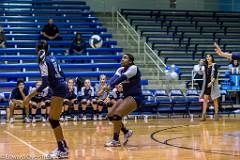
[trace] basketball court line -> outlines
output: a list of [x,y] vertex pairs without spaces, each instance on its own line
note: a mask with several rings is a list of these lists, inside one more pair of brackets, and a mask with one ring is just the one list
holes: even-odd
[[[179,146],[174,144],[170,144],[169,141],[176,139],[187,137],[190,137],[188,136],[178,137],[162,140],[157,139],[155,136],[157,134],[164,131],[178,128],[186,127],[190,127],[192,125],[178,125],[180,126],[176,126],[167,128],[160,130],[158,130],[152,133],[150,136],[152,140],[158,143],[169,146],[181,149],[191,150],[193,151],[209,153],[216,154],[232,156],[240,156],[239,154],[229,153],[225,153],[221,151],[204,150],[197,148],[193,148],[189,147]],[[192,126],[194,126],[193,124]]]
[[4,133],[8,135],[22,143],[30,148],[44,156],[46,156],[46,153],[45,153],[38,149],[33,146],[22,139],[9,132],[5,130]]

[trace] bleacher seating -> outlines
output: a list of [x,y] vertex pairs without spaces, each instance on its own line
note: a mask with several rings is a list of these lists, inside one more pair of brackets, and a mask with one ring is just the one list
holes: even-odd
[[[167,65],[175,64],[180,66],[182,73],[181,78],[185,80],[191,79],[191,71],[194,64],[197,64],[197,61],[208,53],[214,53],[213,42],[218,42],[224,50],[231,52],[240,52],[239,44],[240,38],[239,39],[240,32],[238,20],[239,12],[224,12],[202,11],[167,10],[136,9],[122,9],[121,12],[123,15],[130,23],[142,36],[146,38],[146,42],[150,44],[155,51],[156,49],[160,57],[164,58]],[[225,66],[228,64],[227,60],[223,58],[216,58],[216,62],[224,65]],[[190,62],[191,66],[186,66],[184,65],[186,61]],[[224,79],[223,71],[221,71],[220,78]]]
[[[62,65],[65,70],[65,75],[70,77],[83,76],[95,78],[105,72],[109,77],[113,74],[115,69],[121,65],[116,63],[118,63],[121,57],[122,48],[116,48],[117,42],[109,39],[113,36],[106,33],[107,29],[101,26],[102,24],[90,9],[86,2],[78,1],[47,1],[41,0],[37,1],[33,0],[26,0],[20,1],[16,0],[4,1],[4,0],[0,2],[0,18],[1,16],[0,26],[2,26],[7,39],[6,44],[6,48],[0,48],[1,59],[0,65],[2,65],[1,72],[1,80],[4,80],[4,77],[21,77],[28,76],[37,78],[39,75],[37,64],[32,64],[36,62],[35,50],[35,46],[39,38],[39,34],[45,24],[47,24],[48,19],[52,18],[58,27],[63,40],[55,41],[49,41],[50,48],[49,52],[63,62],[66,62]],[[79,56],[65,55],[66,50],[70,48],[71,43],[76,33],[81,33],[81,36],[87,45],[90,37],[95,34],[99,34],[103,39],[103,48],[96,49],[90,48],[86,48],[86,52]],[[79,60],[81,62],[85,61],[85,64],[78,64]],[[76,64],[68,63],[70,62],[74,62]],[[8,70],[10,67],[12,72]],[[23,68],[25,71],[21,72]],[[14,75],[13,72],[17,72]]]
[[[26,86],[35,86],[35,80],[40,78],[40,74],[36,63],[37,57],[35,54],[35,45],[39,38],[39,34],[49,18],[53,18],[55,24],[59,27],[60,35],[64,39],[60,41],[49,41],[50,48],[49,52],[54,55],[60,61],[66,77],[83,77],[92,79],[92,85],[95,85],[97,77],[101,74],[112,76],[116,68],[120,66],[119,62],[121,57],[122,48],[117,47],[117,41],[111,40],[112,35],[107,33],[107,29],[103,25],[90,9],[85,2],[75,1],[13,0],[2,0],[0,3],[0,24],[3,28],[7,39],[6,43],[7,47],[0,49],[0,80],[1,78],[0,87],[9,89],[16,86],[16,82],[7,82],[6,79],[11,78],[23,78],[27,77],[31,80],[26,82]],[[183,74],[190,72],[189,69],[194,64],[194,60],[201,58],[204,54],[214,52],[211,45],[213,41],[219,41],[225,50],[236,51],[240,51],[240,48],[236,47],[240,38],[236,35],[240,34],[239,25],[234,21],[239,20],[226,14],[215,12],[168,11],[154,10],[128,10],[122,10],[122,13],[142,36],[144,36],[153,49],[158,51],[159,56],[165,57],[165,61],[168,65],[174,63],[181,67]],[[189,91],[185,94],[180,90],[175,91],[159,90],[143,90],[144,100],[141,108],[137,110],[138,114],[160,114],[165,113],[170,117],[178,112],[188,114],[200,109],[200,104],[197,95]],[[87,45],[89,37],[95,34],[99,34],[103,39],[103,48],[94,49],[89,47],[83,55],[64,55],[71,43],[77,32],[80,32],[82,37]],[[12,10],[15,6],[10,5],[11,3],[24,4],[18,7],[24,11]],[[217,62],[226,63],[222,58],[216,58]],[[0,107],[8,106],[8,102],[0,103]],[[9,99],[9,92],[3,92],[6,99]],[[148,85],[148,80],[142,80],[142,85]],[[9,3],[9,5],[3,5],[2,3]],[[78,63],[78,61],[83,61],[86,63]],[[191,63],[185,65],[187,60]],[[184,59],[184,64],[180,59]]]

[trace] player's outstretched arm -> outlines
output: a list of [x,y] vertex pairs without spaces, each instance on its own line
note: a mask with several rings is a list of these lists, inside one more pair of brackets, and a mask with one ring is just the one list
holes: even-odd
[[232,59],[232,54],[225,52],[224,53],[216,42],[214,43],[215,49],[216,54],[220,56],[228,59]]

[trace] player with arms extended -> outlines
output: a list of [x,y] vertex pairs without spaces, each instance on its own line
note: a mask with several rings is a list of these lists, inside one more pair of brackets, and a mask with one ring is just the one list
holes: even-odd
[[115,86],[121,83],[123,87],[123,99],[119,99],[113,106],[109,112],[107,116],[110,121],[112,121],[114,129],[113,130],[113,139],[105,144],[105,147],[117,147],[121,146],[119,139],[119,137],[120,129],[124,134],[124,138],[123,145],[126,145],[128,141],[128,138],[132,136],[133,132],[133,131],[127,129],[122,122],[122,118],[138,108],[141,104],[142,100],[141,79],[141,73],[139,69],[134,63],[134,57],[130,54],[124,54],[121,61],[122,67],[121,67],[116,71],[115,75],[111,78],[109,84],[111,85],[107,87],[108,91],[111,89],[115,88]]

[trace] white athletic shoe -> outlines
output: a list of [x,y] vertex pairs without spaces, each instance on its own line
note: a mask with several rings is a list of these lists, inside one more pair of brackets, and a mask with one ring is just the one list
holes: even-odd
[[60,121],[63,122],[64,122],[64,120],[63,115],[61,118],[60,116]]
[[30,119],[27,117],[25,117],[25,123],[30,123]]
[[103,146],[106,147],[120,147],[121,146],[120,141],[112,140],[108,142]]
[[42,122],[46,123],[44,122],[46,122],[46,118],[44,117],[42,117]]
[[34,117],[33,116],[32,123],[36,123],[36,118]]
[[58,149],[56,149],[47,155],[47,158],[50,159],[59,159],[68,158],[68,150],[66,147],[65,151],[62,151],[57,148]]
[[84,115],[83,118],[84,121],[88,120],[87,119],[86,115]]
[[73,119],[73,121],[77,121],[78,119],[79,118],[75,115]]
[[12,124],[14,123],[14,118],[10,118],[9,123]]
[[128,133],[124,134],[123,146],[124,144],[125,146],[128,142],[128,139],[133,135],[133,131],[131,130],[129,130]]
[[97,119],[97,115],[94,115],[93,118],[94,121],[98,120]]
[[67,121],[68,121],[68,117],[66,115],[64,120]]
[[102,120],[102,115],[100,113],[98,116],[98,120]]

